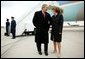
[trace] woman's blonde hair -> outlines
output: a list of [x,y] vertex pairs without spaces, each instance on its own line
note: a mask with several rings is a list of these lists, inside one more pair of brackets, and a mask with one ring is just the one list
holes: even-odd
[[53,10],[57,13],[63,14],[61,13],[63,13],[63,9],[59,7],[54,6],[52,10]]

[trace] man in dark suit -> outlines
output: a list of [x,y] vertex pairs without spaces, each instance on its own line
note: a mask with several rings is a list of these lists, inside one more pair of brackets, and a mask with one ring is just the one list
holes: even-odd
[[6,24],[6,31],[8,37],[9,35],[9,28],[10,24],[9,19],[5,20],[7,21]]
[[43,4],[42,6],[42,10],[40,11],[35,12],[33,20],[33,23],[36,28],[35,40],[37,47],[38,52],[41,56],[42,54],[41,49],[41,45],[43,42],[44,46],[44,52],[47,57],[48,53],[48,42],[49,44],[48,32],[50,24],[51,17],[49,13],[46,12],[48,7],[48,5],[47,4]]
[[11,38],[14,39],[15,39],[16,27],[16,20],[15,22],[14,17],[11,17],[12,21],[11,22],[11,32],[13,37]]

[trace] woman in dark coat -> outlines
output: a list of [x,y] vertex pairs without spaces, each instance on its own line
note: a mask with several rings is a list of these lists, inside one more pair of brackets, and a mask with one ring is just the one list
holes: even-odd
[[54,52],[53,50],[54,53],[57,52],[58,57],[60,54],[61,47],[62,35],[63,22],[63,16],[60,12],[60,8],[56,7],[53,8],[54,15],[52,17],[52,25],[51,38],[52,42],[53,40],[54,48]]

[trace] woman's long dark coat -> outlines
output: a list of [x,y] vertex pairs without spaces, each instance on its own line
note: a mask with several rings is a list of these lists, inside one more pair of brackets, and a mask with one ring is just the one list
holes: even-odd
[[50,25],[49,26],[51,18],[50,13],[49,15],[46,11],[45,15],[46,13],[45,17],[43,16],[42,11],[38,11],[36,12],[35,12],[33,20],[33,23],[36,28],[36,29],[35,42],[40,43],[49,43],[48,34],[49,27]]
[[[55,16],[54,14],[52,17],[52,23],[51,21],[52,25],[51,38],[51,40],[58,41],[56,42],[61,42],[62,41],[61,38],[62,40],[62,35],[63,23],[63,15],[62,14],[58,14],[58,15]],[[62,34],[59,34],[60,33]]]

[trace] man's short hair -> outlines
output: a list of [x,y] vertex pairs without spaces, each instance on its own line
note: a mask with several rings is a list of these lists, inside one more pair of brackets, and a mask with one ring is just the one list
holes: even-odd
[[8,21],[9,21],[8,17],[7,20]]
[[13,16],[10,18],[15,18]]
[[43,4],[42,7],[42,9],[46,7],[47,5],[48,4]]

